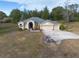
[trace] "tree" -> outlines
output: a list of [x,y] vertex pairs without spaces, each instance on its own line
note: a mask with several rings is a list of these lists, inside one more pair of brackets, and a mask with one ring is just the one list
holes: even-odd
[[38,17],[42,18],[43,11],[42,10],[38,12]]
[[79,21],[79,11],[76,16],[74,17],[76,17],[76,21]]
[[21,20],[25,20],[25,19],[29,18],[29,15],[27,10],[25,8],[24,11],[21,11]]
[[12,22],[16,22],[15,23],[19,21],[21,17],[21,11],[17,9],[13,9],[10,14],[10,17],[13,19]]
[[60,7],[57,7],[53,9],[52,10],[51,14],[51,18],[55,20],[63,20],[64,19],[63,16],[64,12],[63,14],[64,10],[64,8],[59,6]]
[[77,4],[70,4],[72,5],[68,5],[69,10],[73,12],[77,12],[77,11],[79,7],[79,5]]
[[32,11],[28,11],[28,16],[29,18],[34,16],[32,16]]
[[48,19],[49,17],[49,11],[47,7],[46,6],[42,12],[42,16],[40,16],[44,19]]
[[37,9],[32,11],[32,16],[34,17],[38,17],[38,13]]
[[78,4],[70,4],[72,5],[68,5],[68,8],[70,12],[69,11],[70,16],[70,18],[69,16],[70,21],[75,21],[76,19],[77,13],[79,6]]
[[4,13],[5,12],[0,11],[0,20],[1,20],[6,17],[8,16]]

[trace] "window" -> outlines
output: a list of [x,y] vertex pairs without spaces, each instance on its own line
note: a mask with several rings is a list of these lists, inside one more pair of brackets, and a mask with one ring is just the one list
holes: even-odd
[[22,27],[22,24],[20,24],[20,27]]

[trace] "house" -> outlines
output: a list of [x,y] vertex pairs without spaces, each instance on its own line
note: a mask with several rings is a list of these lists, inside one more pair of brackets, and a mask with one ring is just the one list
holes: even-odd
[[48,29],[55,30],[59,30],[59,26],[60,26],[58,22],[57,21],[45,20],[38,17],[31,17],[31,18],[21,21],[18,22],[18,27],[22,29],[23,31],[24,29],[31,30],[29,29],[37,30]]

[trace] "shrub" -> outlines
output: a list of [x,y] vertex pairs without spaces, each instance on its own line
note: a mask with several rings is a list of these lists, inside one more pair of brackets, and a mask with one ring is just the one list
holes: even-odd
[[65,24],[61,24],[60,26],[60,30],[65,30],[67,28],[63,25]]

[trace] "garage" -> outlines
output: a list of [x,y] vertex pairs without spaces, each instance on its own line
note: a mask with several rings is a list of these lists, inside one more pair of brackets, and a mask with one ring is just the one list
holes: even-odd
[[46,29],[53,30],[55,28],[51,25],[49,26],[45,25],[47,26],[41,26],[41,29]]
[[45,29],[50,30],[54,30],[54,24],[52,22],[46,21],[47,22],[42,22],[44,23],[40,24],[40,29],[43,30],[47,30]]

